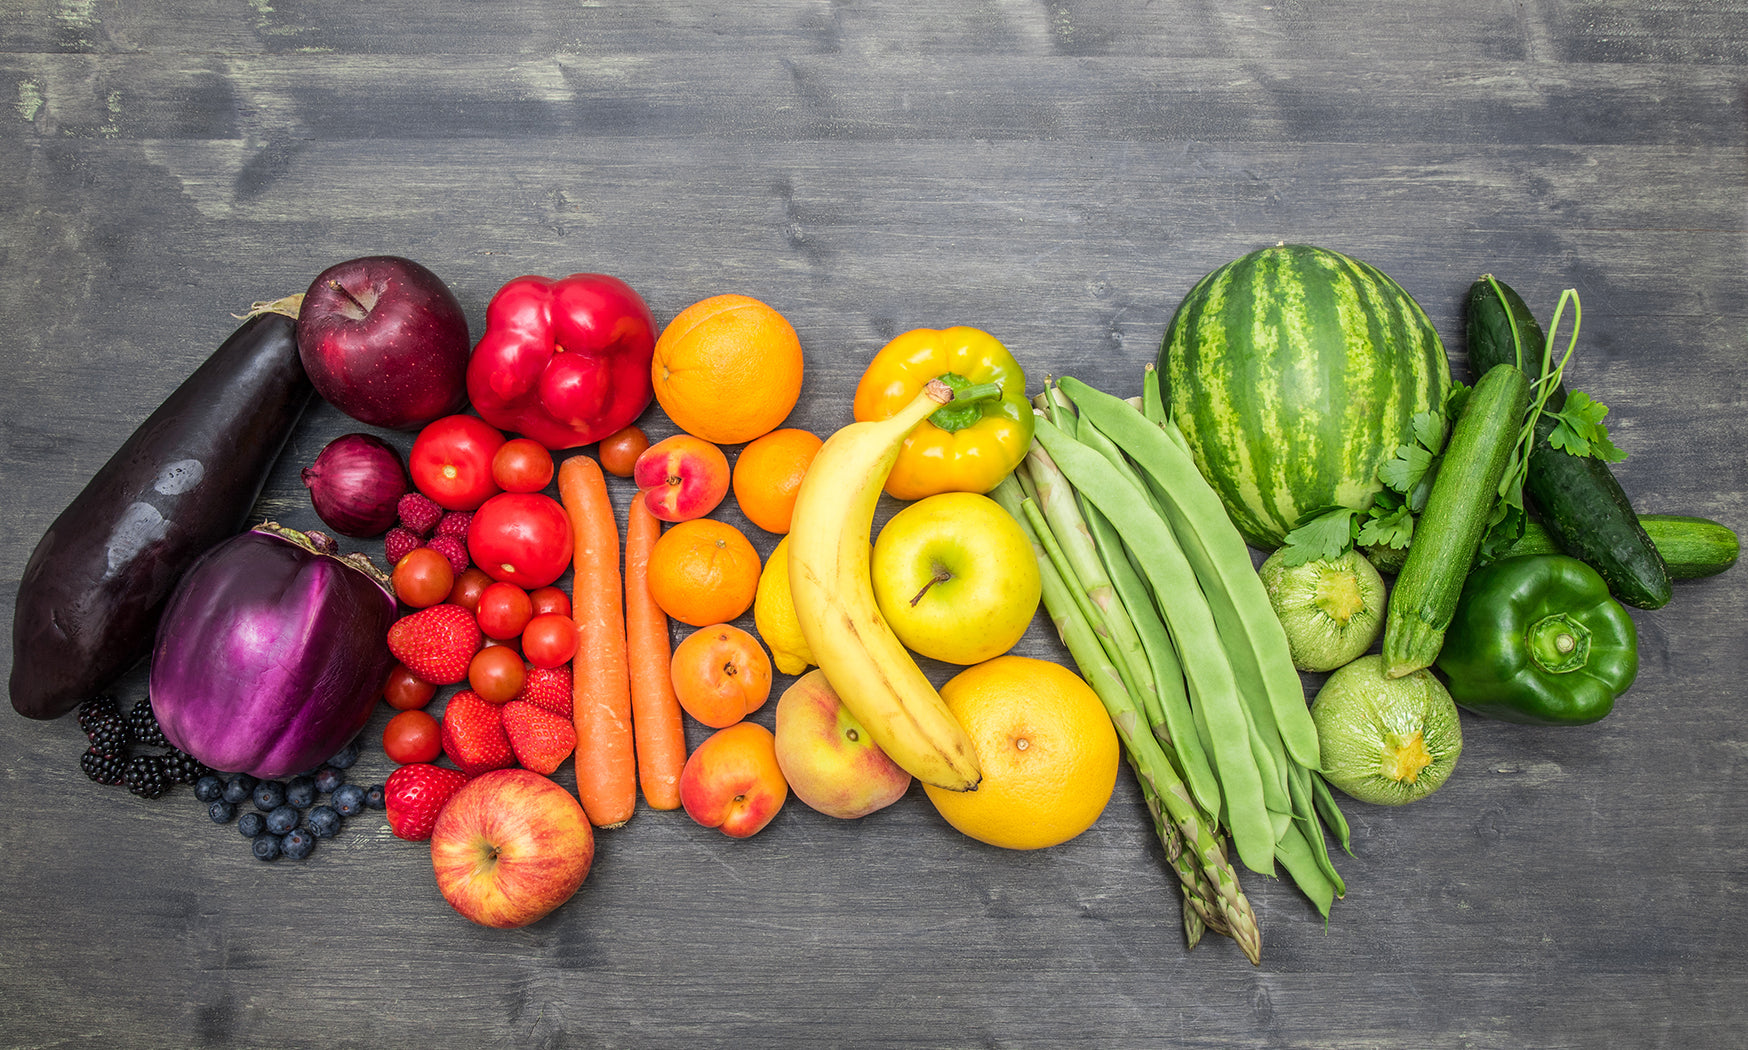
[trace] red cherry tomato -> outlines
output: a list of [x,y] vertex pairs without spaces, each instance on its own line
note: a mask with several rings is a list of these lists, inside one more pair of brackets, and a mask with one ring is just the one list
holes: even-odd
[[476,613],[482,592],[493,582],[490,576],[476,566],[471,566],[457,577],[446,601],[466,608],[471,613]]
[[552,584],[570,565],[574,546],[568,516],[559,501],[541,493],[502,493],[487,500],[474,513],[468,532],[468,549],[472,561],[496,580],[514,583],[528,590]]
[[450,560],[440,552],[428,547],[419,547],[404,555],[395,566],[391,575],[392,586],[400,601],[412,608],[423,608],[440,603],[448,597],[454,585],[455,575]]
[[492,464],[493,479],[499,487],[508,492],[537,492],[547,487],[553,477],[555,469],[551,453],[540,443],[528,438],[515,438],[507,442],[495,452]]
[[637,425],[632,424],[601,440],[598,449],[598,458],[604,470],[618,477],[631,477],[636,460],[650,445],[649,438]]
[[399,764],[425,763],[434,761],[441,754],[441,725],[433,716],[422,710],[406,710],[392,717],[384,728],[383,745],[385,753],[391,760]]
[[563,589],[553,586],[546,586],[530,592],[533,614],[538,615],[549,613],[556,613],[560,615],[569,616],[572,610],[571,598]]
[[393,708],[400,711],[416,710],[425,707],[435,695],[437,686],[417,677],[403,664],[396,664],[384,688],[384,699]]
[[475,613],[478,624],[486,637],[501,641],[507,641],[518,637],[534,614],[529,594],[513,583],[494,581],[483,590]]
[[417,488],[446,510],[471,512],[500,490],[492,475],[492,465],[495,454],[506,441],[503,434],[476,416],[450,415],[428,424],[416,438],[408,459],[409,471]]
[[526,671],[522,656],[509,646],[496,645],[483,648],[471,659],[468,674],[469,686],[484,699],[493,703],[504,703],[514,698],[522,690]]
[[554,613],[548,613],[536,616],[528,622],[522,633],[522,648],[528,662],[539,668],[555,668],[570,660],[575,654],[578,642],[575,624],[570,617]]

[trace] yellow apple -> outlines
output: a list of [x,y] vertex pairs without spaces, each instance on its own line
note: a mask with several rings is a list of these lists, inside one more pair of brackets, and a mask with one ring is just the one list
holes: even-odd
[[1006,653],[1021,639],[1033,618],[1042,594],[1039,570],[1031,542],[1006,510],[985,495],[953,491],[930,496],[905,506],[880,529],[871,554],[872,585],[881,613],[901,642],[920,655],[957,665],[975,664]]
[[854,715],[845,707],[821,670],[815,669],[802,676],[780,696],[775,712],[775,744],[777,760],[791,791],[806,805],[826,815],[843,819],[859,818],[894,803],[908,791],[912,778],[881,750]]

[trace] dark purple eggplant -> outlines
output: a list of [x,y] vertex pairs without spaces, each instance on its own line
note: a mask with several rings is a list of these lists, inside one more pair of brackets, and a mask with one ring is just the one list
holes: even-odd
[[25,716],[47,720],[64,714],[123,675],[150,652],[160,616],[181,575],[201,554],[244,529],[267,477],[313,393],[298,354],[294,320],[275,312],[249,318],[136,430],[46,531],[25,567],[16,602],[10,693],[13,707]]

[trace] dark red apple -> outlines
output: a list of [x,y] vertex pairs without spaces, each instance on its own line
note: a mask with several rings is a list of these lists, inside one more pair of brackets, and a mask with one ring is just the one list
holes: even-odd
[[319,395],[359,422],[392,429],[411,430],[459,410],[466,401],[466,367],[471,351],[467,323],[460,303],[440,278],[423,265],[405,258],[385,255],[355,258],[332,266],[317,276],[306,293],[298,315],[298,345],[303,364]]

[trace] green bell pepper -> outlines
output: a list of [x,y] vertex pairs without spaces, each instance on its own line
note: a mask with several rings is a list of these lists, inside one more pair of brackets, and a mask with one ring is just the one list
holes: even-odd
[[1467,578],[1437,663],[1457,704],[1477,714],[1519,723],[1559,726],[1589,724],[1609,715],[1616,698],[1632,684],[1639,666],[1635,623],[1594,569],[1578,559],[1563,555],[1532,555],[1501,559],[1475,571]]

